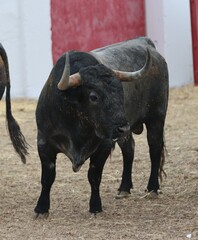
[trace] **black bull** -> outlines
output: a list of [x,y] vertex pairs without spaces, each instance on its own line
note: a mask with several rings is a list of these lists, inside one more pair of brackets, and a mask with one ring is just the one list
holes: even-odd
[[14,118],[12,114],[11,108],[10,91],[10,82],[9,69],[7,55],[4,48],[3,47],[1,43],[0,46],[0,101],[2,97],[6,87],[6,116],[9,134],[13,145],[15,150],[21,158],[21,159],[25,164],[26,160],[26,156],[28,153],[27,151],[28,145],[22,133],[18,124]]
[[104,165],[116,141],[117,141],[123,153],[123,169],[122,180],[119,189],[119,195],[129,193],[132,186],[132,166],[134,155],[134,141],[131,133],[140,134],[143,130],[143,123],[146,127],[151,163],[151,171],[147,189],[157,193],[159,186],[158,178],[163,170],[163,152],[164,146],[163,133],[168,100],[168,74],[167,65],[164,59],[157,51],[151,40],[147,38],[139,38],[132,40],[126,41],[89,52],[83,52],[73,51],[63,56],[57,61],[41,93],[37,106],[36,115],[38,130],[38,148],[42,169],[41,181],[42,189],[35,211],[37,215],[48,213],[50,206],[50,190],[55,178],[56,155],[62,151],[71,161],[74,171],[78,171],[86,159],[90,158],[90,164],[88,172],[88,179],[91,186],[91,194],[89,212],[96,213],[102,211],[102,206],[99,189]]

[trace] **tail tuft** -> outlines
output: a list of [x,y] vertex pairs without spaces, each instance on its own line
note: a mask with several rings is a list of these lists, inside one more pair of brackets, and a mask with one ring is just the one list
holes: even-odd
[[163,147],[161,155],[161,159],[159,171],[159,176],[161,183],[163,180],[163,175],[166,179],[167,177],[167,175],[164,169],[163,169],[165,162],[165,155],[167,155],[167,151],[165,143],[165,140],[163,140]]

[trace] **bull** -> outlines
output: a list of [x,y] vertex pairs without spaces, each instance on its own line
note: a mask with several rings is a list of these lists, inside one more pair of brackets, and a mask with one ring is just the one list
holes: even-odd
[[28,145],[26,141],[24,136],[21,131],[19,125],[15,119],[12,114],[11,106],[10,93],[10,80],[9,69],[8,60],[6,52],[1,43],[0,44],[0,100],[1,100],[4,93],[6,87],[6,95],[5,99],[6,105],[6,117],[8,129],[11,141],[15,150],[20,157],[23,163],[27,162],[26,161],[26,156],[28,153]]
[[102,204],[100,196],[100,186],[104,165],[116,141],[120,147],[123,157],[123,170],[121,183],[118,190],[120,195],[130,194],[132,187],[132,166],[134,155],[134,141],[132,133],[140,134],[143,130],[143,124],[147,129],[147,134],[151,163],[151,172],[147,187],[148,192],[157,192],[159,188],[159,178],[162,174],[164,159],[164,127],[168,101],[168,74],[167,65],[164,59],[157,51],[153,43],[149,38],[143,37],[126,41],[88,52],[72,51],[62,55],[53,68],[48,79],[41,92],[36,109],[36,119],[38,131],[37,140],[38,151],[41,162],[41,193],[35,208],[36,216],[43,214],[48,214],[50,206],[50,191],[56,175],[56,158],[58,153],[63,153],[71,160],[73,171],[77,172],[85,161],[89,158],[88,180],[91,187],[91,195],[89,205],[89,212],[94,213],[102,212]]

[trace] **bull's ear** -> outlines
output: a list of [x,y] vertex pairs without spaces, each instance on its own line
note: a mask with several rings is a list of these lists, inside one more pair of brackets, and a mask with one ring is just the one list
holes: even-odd
[[147,74],[152,64],[152,60],[149,49],[147,47],[146,52],[146,60],[144,66],[140,69],[136,71],[132,72],[126,72],[122,71],[114,70],[113,71],[118,79],[122,81],[131,81],[133,80],[142,78],[143,76]]
[[76,87],[80,85],[81,85],[81,78],[79,73],[74,74],[70,76],[70,65],[69,58],[69,54],[67,51],[66,55],[65,64],[64,68],[63,73],[57,87],[58,87],[59,90],[65,90],[72,87]]

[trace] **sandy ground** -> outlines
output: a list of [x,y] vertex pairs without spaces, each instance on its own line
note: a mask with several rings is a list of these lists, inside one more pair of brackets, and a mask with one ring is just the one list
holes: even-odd
[[198,239],[198,87],[190,86],[170,90],[170,98],[165,130],[166,143],[168,152],[165,167],[167,175],[161,186],[162,192],[157,199],[151,199],[145,198],[145,189],[147,184],[150,168],[150,163],[145,133],[139,136],[135,136],[136,144],[135,160],[133,169],[134,179],[134,188],[130,197],[126,199],[115,199],[121,176],[122,168],[122,158],[118,146],[114,152],[112,158],[108,160],[105,166],[101,188],[101,194],[104,212],[95,217],[88,212],[90,189],[87,178],[88,160],[78,173],[72,172],[71,163],[62,155],[58,156],[57,167],[57,177],[51,192],[51,209],[48,219],[33,220],[33,210],[40,192],[40,165],[36,145],[36,128],[34,114],[37,101],[25,100],[12,101],[13,114],[19,123],[27,141],[31,145],[26,165],[22,164],[12,148],[5,124],[5,101],[0,101],[0,129],[1,133],[0,150],[0,240],[39,240],[43,239],[50,240],[77,239],[81,240],[132,239],[156,240],[167,239],[175,240],[190,239]]

